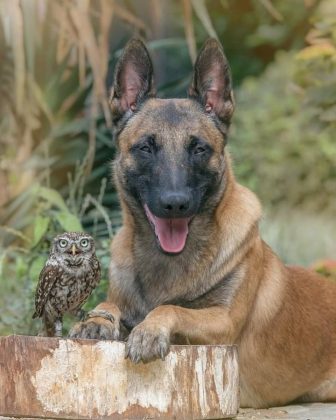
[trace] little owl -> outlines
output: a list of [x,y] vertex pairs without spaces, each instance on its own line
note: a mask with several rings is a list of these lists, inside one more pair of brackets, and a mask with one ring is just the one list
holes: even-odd
[[48,260],[41,272],[35,295],[35,312],[32,318],[42,317],[44,326],[43,335],[62,337],[62,317],[65,312],[69,312],[78,315],[81,311],[81,307],[87,299],[93,290],[99,283],[101,270],[99,262],[95,254],[94,239],[86,233],[68,232],[57,236],[54,238]]

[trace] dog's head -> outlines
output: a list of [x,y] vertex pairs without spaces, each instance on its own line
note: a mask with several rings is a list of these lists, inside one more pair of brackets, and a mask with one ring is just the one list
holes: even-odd
[[229,126],[234,107],[229,66],[220,44],[214,39],[208,40],[200,52],[195,64],[193,79],[189,91],[189,99],[163,99],[155,98],[152,63],[147,50],[142,42],[135,39],[128,43],[117,65],[111,95],[111,107],[116,130],[116,138],[118,153],[115,163],[115,174],[120,193],[135,218],[145,216],[157,236],[159,245],[162,251],[171,254],[177,254],[184,250],[189,230],[189,225],[195,217],[214,208],[220,199],[219,192],[223,193],[226,169],[224,150]]

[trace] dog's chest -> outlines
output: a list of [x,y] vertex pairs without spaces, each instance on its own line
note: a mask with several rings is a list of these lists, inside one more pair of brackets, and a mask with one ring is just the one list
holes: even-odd
[[233,285],[237,279],[237,270],[235,270],[225,275],[209,278],[209,273],[204,273],[187,278],[187,273],[180,276],[173,276],[173,271],[167,271],[166,275],[162,274],[148,278],[148,271],[143,276],[138,272],[133,280],[132,291],[128,286],[127,290],[128,296],[128,304],[123,311],[123,321],[130,329],[142,321],[151,310],[158,306],[168,304],[176,305],[192,309],[198,309],[218,305],[225,305],[230,303],[232,297]]
[[177,281],[170,273],[157,272],[155,273],[150,269],[145,272],[138,271],[135,275],[131,283],[118,285],[122,288],[123,300],[125,304],[122,311],[123,316],[122,320],[127,328],[131,329],[145,318],[148,313],[156,307],[161,305],[168,304],[190,293],[190,289],[187,285]]

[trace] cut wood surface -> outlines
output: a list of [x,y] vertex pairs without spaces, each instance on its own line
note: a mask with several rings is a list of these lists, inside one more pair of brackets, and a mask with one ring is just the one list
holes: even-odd
[[238,399],[239,387],[237,351],[236,346],[173,346],[165,361],[158,360],[147,364],[136,364],[124,359],[124,344],[119,342],[88,340],[76,340],[21,336],[0,337],[0,409],[0,416],[81,419],[153,419],[160,418],[193,419],[228,418],[237,414],[239,403]]

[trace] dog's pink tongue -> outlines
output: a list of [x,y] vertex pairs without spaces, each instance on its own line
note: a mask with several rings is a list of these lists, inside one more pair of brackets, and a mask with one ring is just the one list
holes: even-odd
[[188,232],[188,225],[190,218],[169,219],[167,218],[159,218],[152,214],[146,204],[145,209],[147,216],[154,225],[156,234],[159,240],[161,247],[165,252],[174,253],[178,253],[182,251],[185,245]]
[[182,251],[185,245],[186,240],[188,232],[188,219],[167,219],[159,218],[155,217],[154,223],[155,227],[155,231],[158,237],[161,246],[164,251],[172,253],[177,253]]

